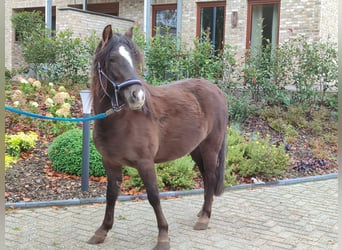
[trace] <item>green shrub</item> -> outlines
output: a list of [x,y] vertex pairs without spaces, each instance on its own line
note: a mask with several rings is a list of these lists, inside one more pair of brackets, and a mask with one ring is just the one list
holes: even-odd
[[237,184],[236,174],[235,174],[233,166],[228,166],[226,163],[225,179],[225,187],[229,187]]
[[[287,77],[285,83],[294,85],[297,91],[294,91],[292,97],[292,101],[298,103],[302,103],[302,102],[315,104],[319,103],[323,103],[330,85],[336,86],[338,73],[337,54],[337,45],[329,41],[311,41],[303,36],[298,36],[298,37],[282,44],[280,48],[284,55],[291,59],[291,63],[289,63],[284,67],[287,73]],[[314,84],[318,84],[321,90],[321,93],[313,89]]]
[[173,67],[169,66],[174,64],[175,61],[178,56],[179,50],[177,46],[177,39],[172,36],[167,30],[165,35],[158,34],[149,39],[149,43],[146,47],[145,55],[146,57],[146,64],[148,71],[146,77],[149,82],[157,85],[164,82],[171,81],[175,79],[172,71]]
[[305,111],[308,109],[305,106],[301,105],[291,105],[288,109],[288,110],[284,115],[284,119],[290,124],[295,127],[300,128],[306,128],[308,124],[305,117],[306,117]]
[[190,156],[186,156],[169,162],[157,164],[157,168],[158,176],[160,176],[163,184],[173,190],[184,189],[192,189],[194,186],[194,182],[195,172],[193,168],[194,164]]
[[18,132],[17,134],[9,135],[5,135],[5,139],[6,151],[9,155],[15,157],[19,157],[21,152],[26,152],[34,148],[38,139],[38,135],[34,132],[30,131],[30,132],[26,134],[23,132]]
[[[227,44],[223,51],[216,51],[213,47],[208,34],[203,34],[201,39],[198,38],[194,39],[192,48],[190,49],[183,44],[167,30],[165,30],[163,35],[158,34],[149,40],[148,44],[144,44],[141,48],[145,50],[146,65],[147,67],[145,76],[147,81],[153,84],[157,85],[175,80],[187,78],[203,78],[214,81],[221,80],[224,76],[230,83],[231,73],[233,72],[232,67],[235,63],[235,59],[236,49]],[[139,42],[140,46],[143,43]]]
[[[124,175],[128,177],[124,182],[124,186],[128,188],[133,188],[137,190],[138,191],[142,190],[144,187],[144,185],[138,172],[135,168],[125,166],[123,171]],[[158,174],[157,176],[157,181],[158,187],[161,191],[165,186],[160,176]]]
[[83,38],[74,38],[70,30],[60,32],[52,36],[46,36],[52,32],[45,27],[43,16],[39,12],[24,12],[14,13],[12,19],[13,26],[15,27],[22,50],[22,54],[25,61],[33,70],[36,74],[37,78],[49,81],[61,81],[73,83],[87,83],[89,78],[90,60],[95,50],[98,40],[94,33],[87,37]]
[[269,121],[269,126],[274,130],[280,133],[281,133],[285,131],[287,126],[285,120],[284,122],[283,118],[277,118]]
[[228,109],[229,117],[230,121],[238,122],[242,122],[246,119],[251,115],[256,113],[258,108],[257,106],[252,103],[252,99],[245,93],[243,93],[238,96],[235,95],[235,93],[229,93],[227,96]]
[[10,165],[16,162],[16,158],[10,155],[6,154],[5,155],[5,170],[6,170],[12,166]]
[[[48,151],[49,157],[52,163],[53,168],[57,171],[80,176],[82,171],[82,130],[78,129],[73,129],[69,131],[62,134],[54,139],[50,146]],[[94,176],[106,176],[105,170],[102,165],[102,158],[96,149],[91,138],[90,143],[89,173],[89,175]]]
[[[196,173],[193,169],[194,163],[189,155],[169,162],[156,164],[157,174],[157,180],[159,189],[167,188],[173,190],[188,189],[192,189],[194,186],[194,178]],[[124,175],[128,176],[128,178],[124,183],[126,187],[134,187],[138,190],[141,190],[144,186],[144,185],[136,169],[129,167],[124,167]]]
[[243,177],[258,177],[268,181],[272,178],[281,176],[288,167],[290,158],[284,151],[284,144],[277,147],[274,145],[270,145],[269,138],[262,139],[257,135],[255,139],[249,137],[247,141],[238,131],[229,128],[228,143],[228,156],[227,169],[232,168],[234,173]]

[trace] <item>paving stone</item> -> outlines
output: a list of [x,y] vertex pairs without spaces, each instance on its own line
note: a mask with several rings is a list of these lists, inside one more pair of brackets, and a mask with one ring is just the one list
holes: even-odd
[[[273,186],[251,189],[237,190],[225,192],[221,197],[215,197],[212,214],[212,218],[207,231],[196,231],[192,228],[197,219],[196,215],[203,203],[203,195],[197,195],[161,200],[162,207],[169,224],[169,234],[171,242],[171,249],[180,250],[203,249],[207,250],[224,249],[232,250],[237,249],[301,249],[337,249],[337,179],[328,180],[280,186]],[[100,225],[104,217],[105,204],[99,204],[72,206],[57,208],[46,207],[10,210],[5,213],[5,245],[7,249],[92,249],[113,249],[118,250],[137,249],[141,250],[152,249],[155,245],[157,237],[157,225],[153,210],[146,199],[138,202],[129,201],[120,203],[116,206],[114,218],[115,222],[104,243],[98,246],[89,245],[86,242]]]

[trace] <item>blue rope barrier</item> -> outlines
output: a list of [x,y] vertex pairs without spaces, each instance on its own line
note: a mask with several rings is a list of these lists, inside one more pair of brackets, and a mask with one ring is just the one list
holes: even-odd
[[46,116],[32,113],[16,109],[5,105],[5,109],[8,111],[13,112],[18,114],[28,116],[37,119],[43,119],[57,121],[79,122],[82,122],[94,120],[106,118],[111,112],[109,112],[110,110],[105,113],[103,113],[96,115],[87,117],[77,118],[70,118],[54,117]]

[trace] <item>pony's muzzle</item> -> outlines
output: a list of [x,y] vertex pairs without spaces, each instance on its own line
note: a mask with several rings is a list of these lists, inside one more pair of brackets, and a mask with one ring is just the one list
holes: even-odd
[[140,86],[132,86],[129,92],[129,98],[127,98],[129,108],[133,110],[140,110],[143,106],[145,102],[145,93],[144,89]]

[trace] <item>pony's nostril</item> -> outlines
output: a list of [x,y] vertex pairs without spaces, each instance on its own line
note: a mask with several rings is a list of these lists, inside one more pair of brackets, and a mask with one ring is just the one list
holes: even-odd
[[132,98],[135,100],[137,100],[137,91],[133,91],[132,94]]
[[133,91],[132,95],[135,100],[137,97],[136,91]]
[[133,91],[132,91],[131,95],[133,100],[138,101],[143,101],[144,99],[144,92],[141,90],[135,90]]

